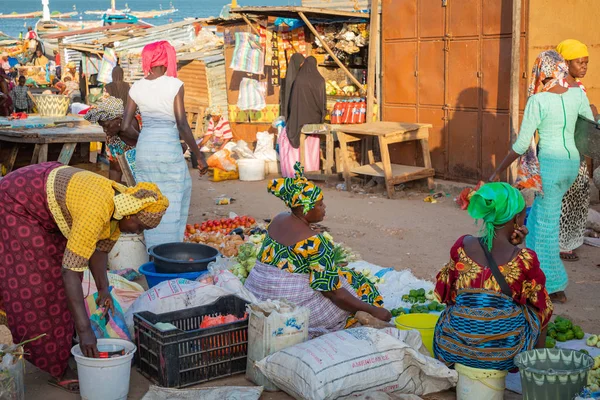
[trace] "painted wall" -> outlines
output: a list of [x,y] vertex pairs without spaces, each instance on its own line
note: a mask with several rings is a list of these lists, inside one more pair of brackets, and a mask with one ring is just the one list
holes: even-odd
[[537,55],[542,51],[555,48],[558,43],[566,39],[578,39],[587,45],[590,53],[590,62],[586,76],[582,81],[587,89],[590,102],[596,105],[600,104],[600,29],[597,28],[600,23],[600,3],[596,0],[570,0],[566,2],[562,0],[529,0],[528,54],[528,80],[532,65]]

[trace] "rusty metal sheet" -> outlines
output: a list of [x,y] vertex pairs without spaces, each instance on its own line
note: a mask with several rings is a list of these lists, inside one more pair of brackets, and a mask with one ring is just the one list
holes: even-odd
[[484,111],[482,115],[482,125],[481,150],[482,178],[485,179],[491,176],[495,169],[502,161],[510,149],[510,120],[507,112],[500,113],[492,111]]
[[418,70],[418,85],[419,95],[418,97],[420,105],[444,105],[444,86],[443,84],[445,75],[443,66],[445,54],[443,41],[427,41],[419,43]]
[[449,177],[471,180],[476,180],[480,178],[478,166],[478,160],[480,155],[479,138],[479,110],[471,111],[454,111],[450,113],[450,119],[448,122],[448,171]]
[[447,10],[448,14],[448,34],[452,37],[478,36],[480,31],[481,11],[481,0],[460,0],[460,2],[456,1],[452,1],[448,2]]
[[382,0],[382,14],[382,33],[383,41],[399,39],[416,38],[417,34],[417,0]]
[[383,48],[384,59],[389,60],[383,64],[383,76],[384,96],[383,100],[384,104],[411,104],[416,103],[417,99],[416,57],[417,46],[416,42],[394,42],[390,43],[384,43]]
[[510,77],[511,55],[511,38],[491,39],[484,39],[482,47],[482,56],[483,88],[487,93],[487,103],[485,108],[492,109],[508,110],[510,98]]
[[445,28],[445,8],[440,0],[419,0],[418,18],[419,36],[423,38],[440,37],[444,36]]
[[339,11],[360,12],[366,12],[370,11],[370,0],[302,0],[302,6],[306,7],[324,9],[331,9]]
[[429,140],[430,154],[433,167],[436,171],[436,174],[444,175],[446,170],[447,139],[445,121],[445,111],[441,108],[432,108],[420,107],[418,121],[421,123],[428,123],[433,125],[433,127],[429,129]]
[[449,43],[448,60],[448,79],[447,83],[448,91],[448,103],[450,107],[457,108],[478,108],[480,103],[480,92],[481,92],[478,74],[478,56],[479,44],[478,40],[457,40]]
[[[512,34],[512,14],[513,0],[504,0],[500,1],[496,0],[482,0],[482,6],[483,34],[485,35]],[[526,15],[527,1],[524,0],[522,9],[521,28],[523,34],[526,30],[527,26],[526,22],[527,20]]]

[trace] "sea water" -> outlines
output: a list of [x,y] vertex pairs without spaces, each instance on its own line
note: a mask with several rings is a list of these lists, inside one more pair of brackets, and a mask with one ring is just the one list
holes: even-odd
[[[197,18],[218,17],[224,5],[231,3],[231,0],[175,0],[171,1],[167,0],[116,0],[116,9],[122,9],[128,6],[133,12],[165,9],[170,9],[171,5],[179,11],[160,17],[146,20],[149,24],[160,25],[180,21],[186,18]],[[110,8],[110,0],[87,1],[83,0],[50,0],[50,13],[57,11],[63,13],[72,12],[74,6],[79,14],[64,21],[81,21],[99,20],[101,16],[84,14],[85,11],[105,10]],[[0,0],[0,13],[6,15],[15,12],[20,14],[38,11],[42,10],[41,0]],[[31,19],[0,19],[0,30],[9,36],[18,37],[20,32],[26,34],[28,26],[35,26],[37,18]],[[238,0],[238,6],[277,6],[300,5],[301,0]]]

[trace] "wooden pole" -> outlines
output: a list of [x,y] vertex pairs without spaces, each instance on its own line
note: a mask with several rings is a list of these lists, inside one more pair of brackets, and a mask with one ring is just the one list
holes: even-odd
[[247,17],[245,14],[240,14],[242,18],[250,27],[254,33],[260,37],[260,33],[259,31],[251,22]]
[[379,46],[379,0],[371,0],[370,28],[368,54],[367,89],[367,109],[366,114],[368,123],[372,121],[372,119],[375,100],[375,84],[377,72],[377,59],[380,55]]
[[[513,0],[512,25],[511,67],[510,86],[510,107],[509,111],[510,117],[510,139],[511,145],[516,140],[519,128],[519,119],[520,75],[520,51],[521,29],[522,0]],[[509,182],[514,183],[517,176],[517,164],[513,163],[509,169]]]
[[303,12],[298,12],[298,14],[305,23],[309,29],[321,43],[323,47],[336,63],[339,67],[350,79],[359,89],[363,93],[366,91],[365,88],[354,76],[343,64],[327,44],[323,38],[321,38],[318,32],[310,22]]

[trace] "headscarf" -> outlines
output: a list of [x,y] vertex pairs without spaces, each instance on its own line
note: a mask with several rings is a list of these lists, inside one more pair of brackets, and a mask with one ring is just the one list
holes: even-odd
[[223,113],[220,107],[216,105],[210,107],[206,110],[206,114],[212,116],[223,116]]
[[114,182],[113,186],[118,193],[114,196],[115,212],[113,216],[117,221],[127,216],[136,215],[147,228],[152,229],[158,226],[169,205],[169,201],[161,192],[156,184],[147,182],[140,182],[134,187],[128,187]]
[[303,207],[303,212],[305,215],[314,208],[317,202],[323,199],[322,189],[306,179],[303,168],[298,161],[294,167],[296,173],[294,178],[283,178],[272,180],[268,186],[268,192],[283,200],[286,205],[291,209],[299,207]]
[[291,57],[287,67],[287,71],[284,80],[282,88],[280,92],[280,113],[285,119],[287,121],[289,114],[289,100],[292,87],[295,80],[303,62],[305,61],[305,57],[300,53],[294,53]]
[[177,77],[177,63],[176,52],[173,46],[168,41],[159,41],[147,45],[143,48],[142,55],[142,67],[143,71],[146,76],[151,72],[151,68],[158,66],[163,66],[167,68],[166,76]]
[[468,212],[471,217],[477,220],[483,220],[483,225],[481,231],[484,242],[491,251],[496,228],[505,224],[510,221],[525,208],[525,201],[520,191],[508,184],[503,182],[495,182],[483,185],[472,197],[468,208]]
[[[568,72],[568,68],[564,60],[560,54],[554,50],[541,52],[536,59],[532,70],[530,83],[528,89],[528,97],[541,92],[549,90],[557,85],[568,87],[566,79]],[[518,188],[526,189],[530,189],[539,194],[543,194],[543,190],[540,167],[536,149],[535,136],[530,146],[526,152],[521,157],[518,167],[516,184]],[[544,85],[543,81],[550,77],[552,79]]]
[[307,124],[319,124],[323,123],[327,112],[326,107],[327,103],[325,85],[325,80],[318,71],[316,59],[312,56],[307,58],[300,69],[292,87],[289,100],[289,115],[286,122],[287,134],[288,139],[294,148],[299,148],[300,140],[300,134],[302,127]]
[[578,59],[578,58],[589,57],[588,47],[583,43],[577,40],[573,39],[567,39],[562,42],[557,46],[556,50],[564,59],[568,61]]
[[123,101],[119,98],[110,96],[97,103],[95,107],[90,108],[84,116],[87,121],[94,123],[109,121],[122,117],[124,114],[124,108]]
[[128,83],[124,82],[124,73],[123,69],[119,66],[115,66],[112,71],[112,83],[107,84],[105,88],[108,94],[111,96],[118,98],[122,100],[123,105],[127,104],[128,96],[129,91],[130,87]]
[[[569,87],[565,80],[568,75],[568,68],[562,56],[556,50],[548,50],[539,54],[534,63],[531,76],[530,83],[528,90],[528,96],[544,91],[547,91],[558,84],[564,87]],[[543,81],[549,78],[553,79],[544,85]]]

